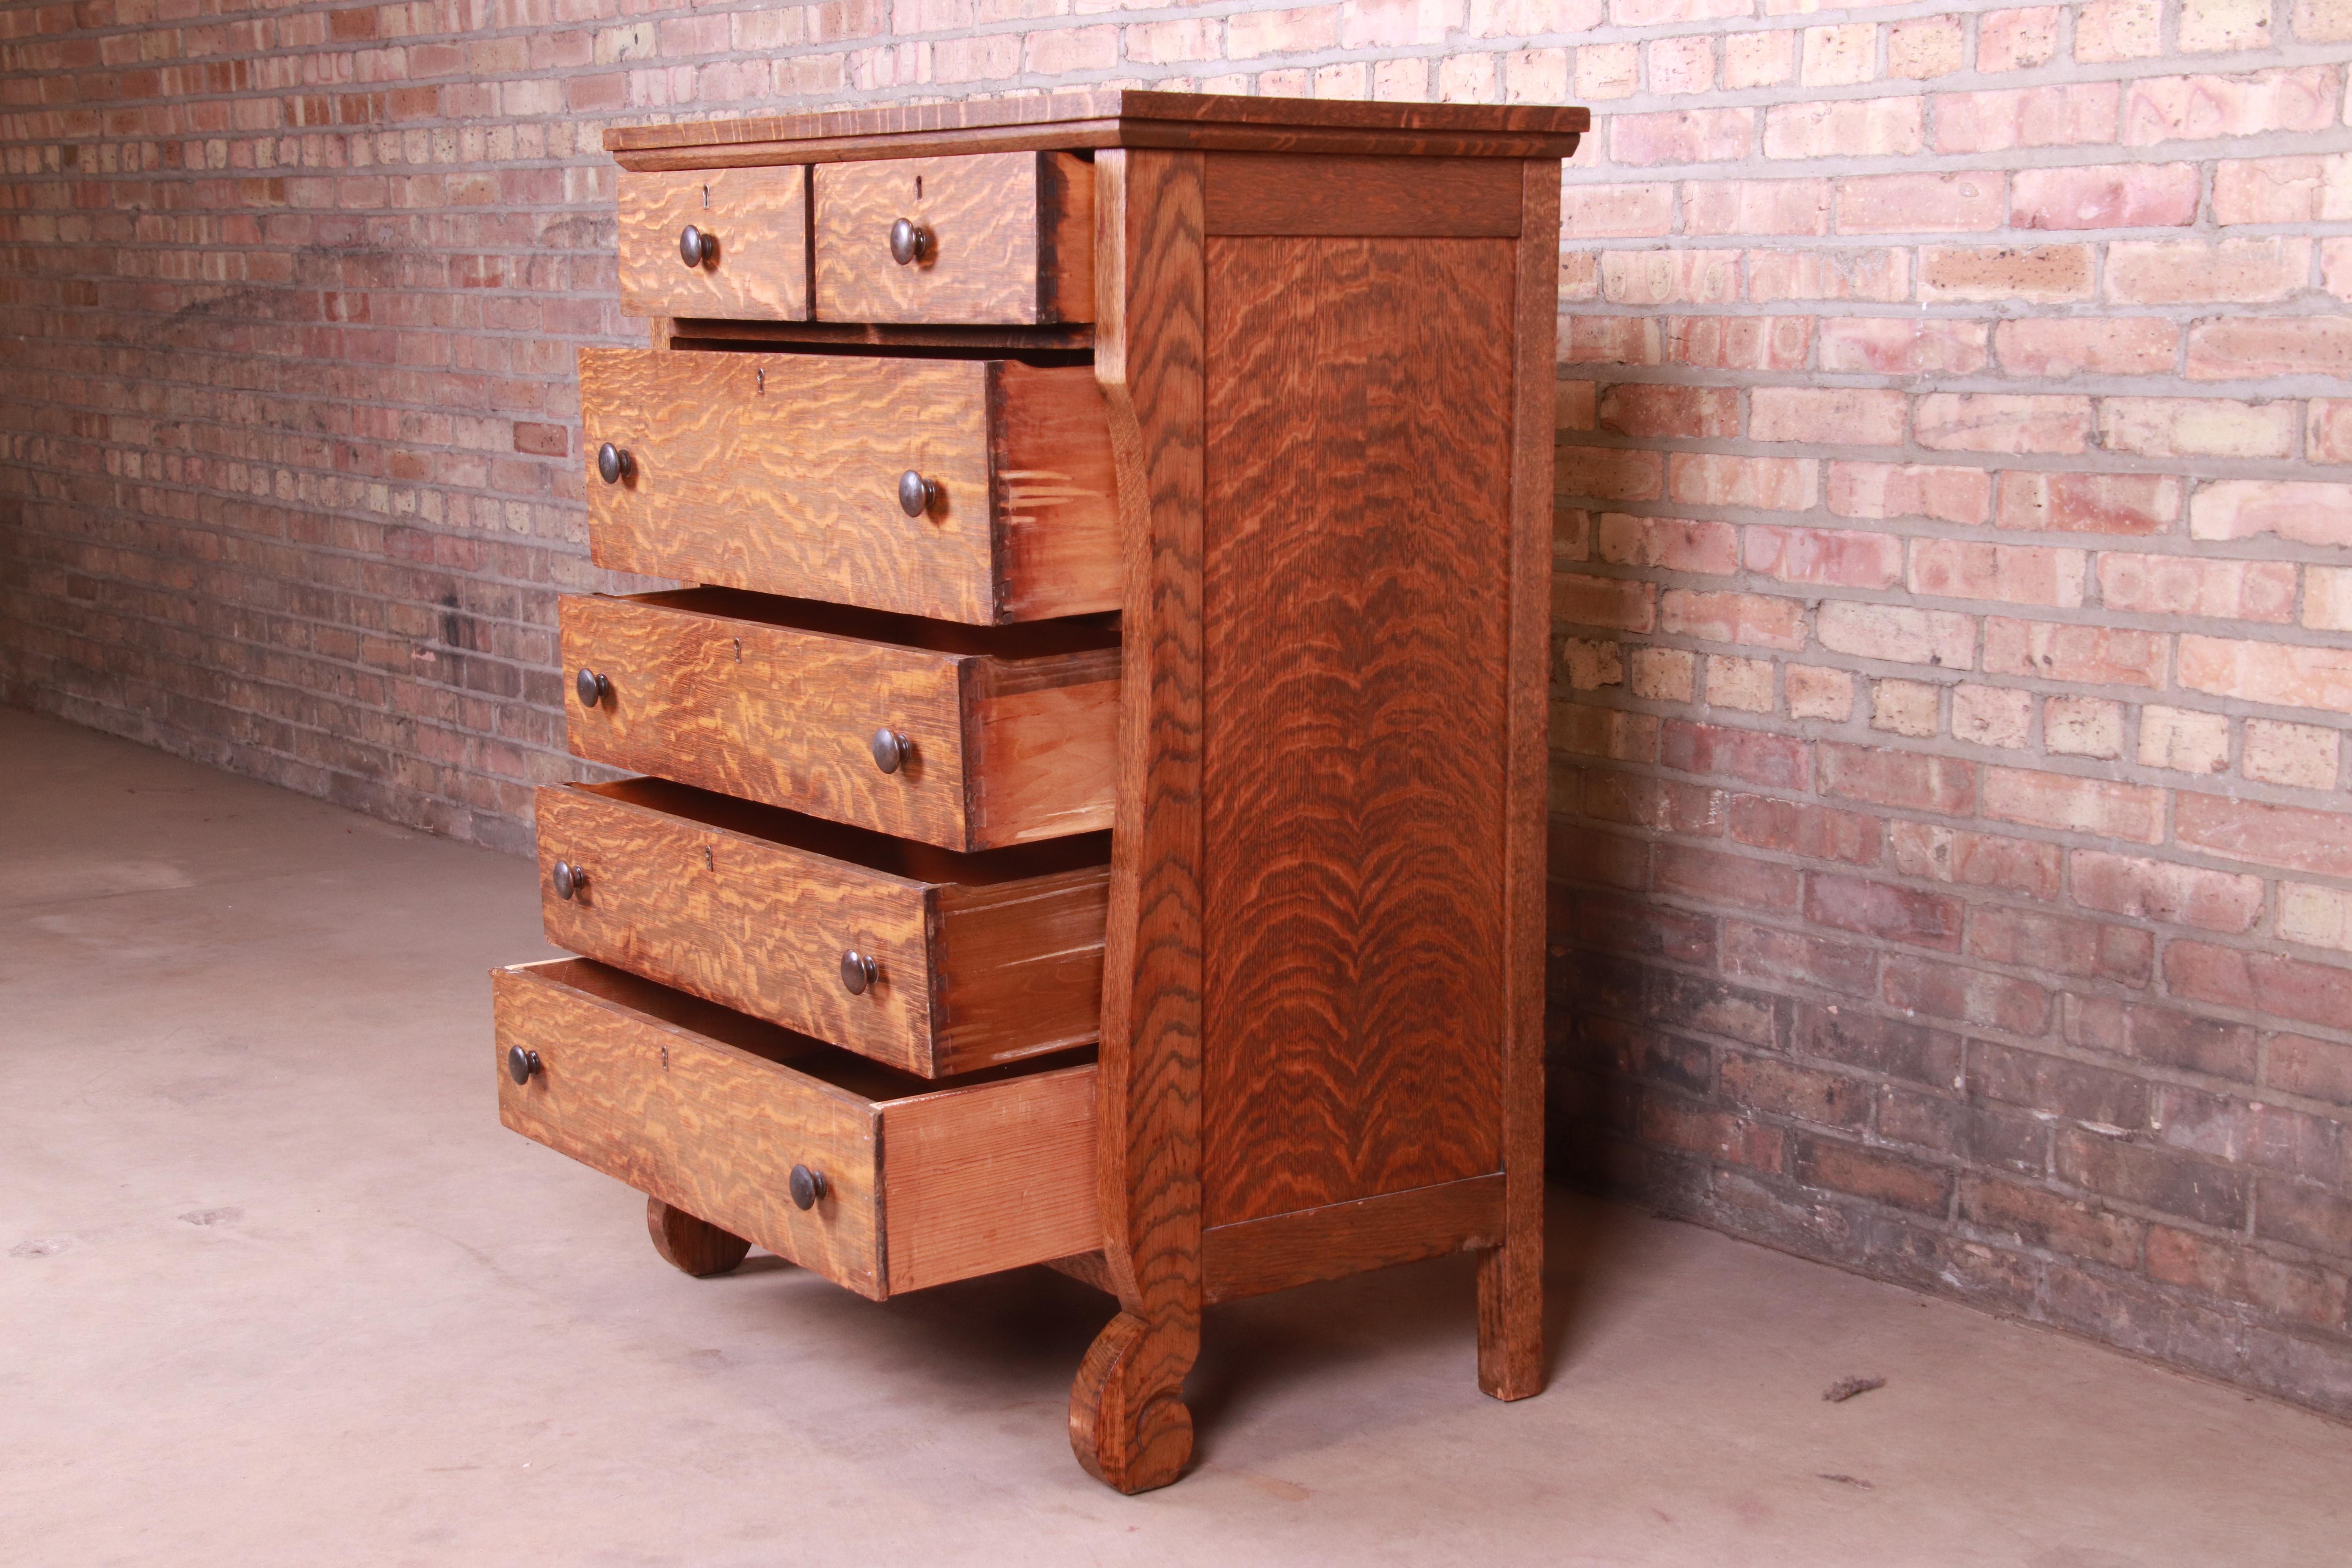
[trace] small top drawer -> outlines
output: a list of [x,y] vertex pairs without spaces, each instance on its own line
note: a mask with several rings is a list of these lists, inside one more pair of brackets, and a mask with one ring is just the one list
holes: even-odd
[[804,321],[810,315],[808,170],[799,165],[671,173],[622,173],[618,198],[619,284],[623,311],[629,315]]
[[874,323],[950,322],[1027,325],[1087,322],[1094,321],[1094,172],[1090,163],[1072,153],[1026,152],[822,164],[814,169],[815,305],[819,320]]

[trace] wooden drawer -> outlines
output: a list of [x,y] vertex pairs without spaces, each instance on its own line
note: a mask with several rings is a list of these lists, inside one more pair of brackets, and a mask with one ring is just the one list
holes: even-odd
[[[1101,1245],[1096,1191],[1096,1068],[1085,1064],[942,1089],[601,964],[571,958],[492,971],[501,1121],[507,1127],[872,1299],[1089,1251]],[[804,1211],[790,1196],[794,1164],[823,1176],[824,1194]],[[506,1068],[509,1051],[536,1052],[538,1068],[519,1085]]]
[[[821,164],[814,170],[815,297],[818,320],[864,322],[1065,323],[1094,321],[1094,174],[1091,163],[1072,153],[1021,152]],[[892,229],[901,218],[917,226],[925,240],[921,255],[903,265],[892,254]]]
[[[808,171],[801,165],[680,173],[622,173],[618,180],[619,289],[625,315],[803,321],[811,315]],[[709,239],[709,255],[698,265],[688,265],[681,246],[683,231],[690,226]]]
[[536,812],[546,931],[553,943],[927,1078],[973,1070],[1091,1043],[1097,1037],[1108,885],[1108,837],[1093,835],[976,856],[960,855],[653,779],[540,789]]
[[[983,628],[708,587],[621,597],[568,595],[560,606],[564,668],[574,676],[568,733],[572,751],[594,761],[948,848],[968,852],[1103,829],[1110,825],[1119,662],[1116,628],[1107,617]],[[879,731],[905,738],[906,757],[893,772],[877,766],[873,743]]]
[[[1118,607],[1120,570],[1112,458],[1102,395],[1087,366],[1039,368],[1013,362],[585,349],[579,354],[593,557],[612,569],[980,624],[1099,612]],[[910,518],[900,501],[901,477],[911,470],[934,487],[926,510]],[[600,479],[596,448],[608,442],[631,455],[616,483]]]

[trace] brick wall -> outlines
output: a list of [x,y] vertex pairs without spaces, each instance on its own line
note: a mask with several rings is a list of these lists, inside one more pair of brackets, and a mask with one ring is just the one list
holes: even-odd
[[227,9],[221,0],[92,0],[0,9],[0,697],[458,837],[519,848],[531,785],[566,776],[551,627],[556,592],[606,584],[584,562],[571,360],[579,344],[635,338],[614,310],[606,121],[1131,81],[1266,93],[1591,102],[1603,121],[1569,172],[1560,420],[1555,1109],[1565,1165],[1673,1213],[2352,1414],[2346,1270],[2352,1263],[2352,870],[2340,738],[2352,705],[2352,274],[2351,0],[2105,0],[2032,8],[1838,7],[1804,0],[1430,0],[1322,6],[1109,5],[1101,0],[887,0],[619,11],[609,0]]

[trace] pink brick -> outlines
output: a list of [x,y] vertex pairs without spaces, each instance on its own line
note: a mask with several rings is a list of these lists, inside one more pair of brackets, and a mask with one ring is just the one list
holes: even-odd
[[1908,516],[1922,516],[1956,523],[1980,523],[1987,519],[1992,493],[1992,475],[1978,468],[1838,461],[1830,466],[1827,504],[1832,511],[1845,516],[1878,519]]
[[1930,811],[1949,816],[1966,816],[1974,809],[1977,795],[1977,764],[1927,752],[1893,750],[1885,746],[1857,746],[1822,741],[1816,749],[1822,793],[1909,810]]
[[1712,641],[1799,650],[1805,646],[1803,604],[1797,599],[1738,593],[1709,593],[1671,588],[1660,602],[1660,629],[1670,635],[1687,636]]
[[1738,389],[1662,383],[1630,383],[1609,386],[1597,406],[1597,427],[1634,438],[1696,438],[1736,437],[1738,431]]
[[1981,812],[1988,816],[2023,825],[2153,844],[2163,837],[2163,790],[2065,774],[1988,766],[1981,777]]
[[1646,47],[1647,73],[1651,92],[1664,96],[1692,94],[1707,91],[1714,84],[1713,40],[1704,36],[1685,36],[1654,41]]
[[1758,387],[1750,394],[1749,437],[1759,441],[1884,446],[1899,444],[1903,438],[1906,401],[1901,393],[1850,388]]
[[2030,68],[2048,63],[2056,52],[2061,9],[2053,6],[1988,11],[1980,19],[1977,69],[1990,74]]
[[1909,957],[1890,957],[1884,969],[1883,988],[1885,1001],[1891,1005],[2021,1035],[2039,1034],[2049,1017],[2049,994],[2038,985],[1996,973]]
[[1955,73],[1966,66],[1966,26],[1960,15],[1926,16],[1890,25],[1887,48],[1890,75],[1920,80]]
[[1855,300],[1887,302],[1908,300],[1911,290],[1911,257],[1907,250],[1810,250],[1753,252],[1748,256],[1749,298],[1758,304],[1793,300]]
[[1563,448],[1559,452],[1556,482],[1557,493],[1609,500],[1654,500],[1660,497],[1663,463],[1654,452],[1579,447]]
[[1612,162],[1633,166],[1743,160],[1750,154],[1754,113],[1745,109],[1724,110],[1692,110],[1658,113],[1613,115],[1607,121]]
[[2232,799],[2223,795],[2181,792],[2175,803],[2175,836],[2179,843],[2228,858],[2337,878],[2352,877],[2352,815]]
[[1824,319],[1820,329],[1821,368],[1827,372],[1906,375],[1932,373],[1968,374],[1983,369],[1987,363],[1985,323],[1923,317],[1899,318],[1842,317]]
[[1613,26],[1627,27],[1746,17],[1755,15],[1754,0],[1610,0],[1609,17]]
[[2250,404],[2226,399],[2109,398],[2100,405],[2100,445],[2108,451],[2150,457],[2221,457],[2240,458],[2281,458],[2291,453],[2298,422],[2296,406],[2290,403]]
[[1655,585],[1645,582],[1566,573],[1555,574],[1552,582],[1552,616],[1554,620],[1581,626],[1645,633],[1656,625]]
[[1661,363],[1661,344],[1658,320],[1647,315],[1602,316],[1571,315],[1560,318],[1559,355],[1563,363],[1616,363],[1650,365]]
[[1227,19],[1225,54],[1230,59],[1245,60],[1267,55],[1333,48],[1339,44],[1339,6],[1334,5],[1235,14]]
[[2005,374],[2060,380],[2080,374],[2105,375],[2154,374],[2170,372],[2178,362],[2180,329],[2169,321],[2147,317],[2117,318],[2020,318],[2000,322],[1993,342]]
[[2264,318],[2240,315],[2202,321],[2190,329],[2187,373],[2191,379],[2239,380],[2273,375],[2352,376],[2352,316]]
[[2018,227],[2042,229],[2077,229],[2167,226],[2193,223],[2200,196],[2198,165],[2179,162],[2164,164],[2123,164],[2020,170],[2013,178],[2010,196],[2010,221]]
[[1723,86],[1734,89],[1769,86],[1787,81],[1795,74],[1793,33],[1786,30],[1731,33],[1726,36]]
[[2296,0],[2294,9],[2293,24],[2295,38],[2306,41],[2338,42],[2352,40],[2352,6],[2344,0]]
[[2105,295],[2111,300],[2137,304],[2168,304],[2213,301],[2256,302],[2284,300],[2308,286],[2312,251],[2308,238],[2268,236],[2222,239],[2213,244],[2182,241],[2116,241],[2109,246],[2105,278]]
[[1750,729],[1667,719],[1661,726],[1657,760],[1667,768],[1693,773],[1727,775],[1769,788],[1804,790],[1811,784],[1807,743],[1795,737]]
[[1757,508],[1774,510],[1810,510],[1818,499],[1818,465],[1811,458],[1750,458],[1718,454],[1672,453],[1668,461],[1668,488],[1672,500],[1690,504]]
[[1985,153],[2028,147],[2112,142],[2116,135],[2121,86],[2114,81],[1938,96],[1936,100],[1936,151],[1945,153]]
[[2163,52],[2160,0],[2091,0],[2078,9],[2074,36],[2074,58],[2087,62],[2106,62],[2154,57]]
[[1675,188],[1669,184],[1570,184],[1564,188],[1562,201],[1562,230],[1571,242],[1589,238],[1661,237],[1672,231]]
[[2077,607],[2082,604],[2087,571],[2084,554],[2080,551],[1981,543],[1956,540],[1925,539],[1912,542],[1906,581],[1911,593],[1933,596],[1990,599],[2056,607]]
[[1837,231],[1843,233],[1962,232],[1996,228],[2002,223],[2006,193],[2004,178],[1996,171],[1975,171],[1952,174],[1887,174],[1840,180],[1837,184]]
[[1900,579],[1902,561],[1902,542],[1891,535],[1853,530],[1788,527],[1759,524],[1746,530],[1745,558],[1748,568],[1786,582],[1869,588],[1888,588]]
[[1738,531],[1727,522],[1607,514],[1601,517],[1595,539],[1600,559],[1617,563],[1711,575],[1734,575],[1739,569]]
[[2331,464],[2352,464],[2352,399],[2313,399],[2308,405],[2305,433],[2305,456],[2311,462]]
[[1953,691],[1952,731],[1955,738],[1968,742],[2013,750],[2025,748],[2030,742],[2034,700],[2030,691],[1964,682]]
[[2263,886],[2261,879],[2095,850],[2075,850],[2070,858],[2073,900],[2085,908],[2114,914],[2231,932],[2249,931],[2263,910]]
[[1934,449],[2018,454],[2030,453],[2079,454],[2086,449],[2090,427],[2090,403],[2088,398],[1987,394],[1936,394],[1921,398],[1914,419],[1917,444]]
[[2016,299],[2049,303],[2089,299],[2093,290],[2094,261],[2090,247],[2080,245],[2044,245],[2027,247],[1928,247],[1922,250],[1920,267],[1923,297],[1932,300],[1999,300]]
[[1993,888],[2044,900],[2054,899],[2060,890],[2064,852],[2060,846],[2041,841],[1972,832],[1931,824],[1899,820],[1889,824],[1890,856],[1898,873],[1958,885]]
[[2155,689],[2162,684],[2168,640],[2159,635],[2140,630],[2023,620],[1993,616],[1986,622],[1984,667],[1988,673],[2026,676],[2082,684],[2126,685]]
[[2182,688],[2265,703],[2352,713],[2352,649],[2221,638],[2183,634],[2179,651],[2179,679]]
[[1861,100],[1823,100],[1779,105],[1767,110],[1763,149],[1768,158],[1794,159],[1902,155],[1917,153],[1923,148],[1924,100],[1915,97]]
[[1602,253],[1601,271],[1602,297],[1613,304],[1649,305],[1673,302],[1727,303],[1738,299],[1740,250],[1726,248],[1681,248],[1652,250],[1612,249]]
[[2012,471],[2002,476],[1998,526],[2007,529],[2132,535],[2145,535],[2169,531],[2180,517],[2183,491],[2181,480],[2171,476],[2069,472],[2062,473]]
[[1825,648],[1863,658],[1962,669],[1973,667],[1978,630],[1973,617],[1956,612],[1832,599],[1822,604],[1816,614],[1815,635]]
[[1810,358],[1811,322],[1809,317],[1782,315],[1738,317],[1711,315],[1667,319],[1663,342],[1664,355],[1668,363],[1714,369],[1764,371],[1801,369]]
[[2352,216],[2352,153],[2220,161],[2215,166],[2213,203],[2216,221],[2224,225],[2339,221]]
[[2352,484],[2266,480],[2224,480],[2205,485],[2190,499],[2190,536],[2202,540],[2234,540],[2271,534],[2292,542],[2339,548],[2352,546]]
[[1869,22],[1805,28],[1801,81],[1807,87],[1853,85],[1869,81],[1875,76],[1877,28]]
[[1832,192],[1829,181],[1740,179],[1728,181],[1694,181],[1684,186],[1685,233],[1689,236],[1824,236],[1831,231]]
[[2109,551],[2099,558],[2099,580],[2103,603],[2109,608],[2151,614],[2176,615],[2288,624],[2294,618],[2296,570],[2290,563],[2221,561]]
[[2169,140],[2200,140],[2284,131],[2318,131],[2334,124],[2342,89],[2342,70],[2332,67],[2314,66],[2263,71],[2242,76],[2190,76],[2143,78],[2131,83],[2123,110],[2123,143],[2147,146]]

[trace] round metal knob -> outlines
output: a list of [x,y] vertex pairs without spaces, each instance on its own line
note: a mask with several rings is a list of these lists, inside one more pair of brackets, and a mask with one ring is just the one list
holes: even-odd
[[577,673],[575,679],[575,692],[579,701],[584,707],[593,709],[610,699],[612,691],[611,684],[607,677],[583,667]]
[[887,775],[899,771],[912,752],[912,742],[907,735],[884,727],[877,731],[869,741],[869,749],[877,767]]
[[589,881],[584,868],[577,867],[567,861],[558,860],[552,868],[551,880],[554,890],[559,899],[566,900],[575,900],[585,889]]
[[717,237],[688,224],[681,232],[679,248],[682,261],[689,269],[699,269],[716,259],[718,249]]
[[539,1053],[518,1045],[509,1048],[506,1058],[506,1071],[516,1085],[523,1085],[534,1075],[541,1071],[542,1064]]
[[873,955],[851,950],[843,952],[840,963],[840,975],[843,985],[852,994],[864,994],[878,980],[878,962]]
[[898,499],[902,509],[909,518],[919,518],[936,505],[940,498],[940,487],[915,470],[909,469],[901,474],[898,485]]
[[619,483],[634,472],[634,459],[629,451],[608,441],[600,446],[596,458],[597,471],[601,479],[609,485]]
[[788,1184],[790,1195],[795,1206],[804,1211],[812,1208],[827,1194],[827,1182],[822,1173],[813,1171],[803,1164],[795,1163],[790,1171]]
[[902,266],[911,265],[928,257],[932,250],[932,237],[927,229],[901,216],[893,224],[889,237],[889,248],[894,261]]

